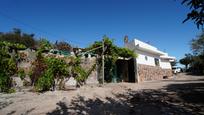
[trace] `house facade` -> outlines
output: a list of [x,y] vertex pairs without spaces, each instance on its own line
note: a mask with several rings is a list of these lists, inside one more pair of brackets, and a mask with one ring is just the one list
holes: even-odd
[[170,62],[173,61],[175,61],[175,57],[169,56],[168,53],[163,52],[159,50],[155,47],[147,43],[141,41],[137,39],[135,39],[131,41],[125,40],[125,47],[129,49],[134,51],[137,55],[138,53],[138,57],[134,59],[135,77],[135,81],[139,82],[153,80],[160,80],[172,76],[172,70]]

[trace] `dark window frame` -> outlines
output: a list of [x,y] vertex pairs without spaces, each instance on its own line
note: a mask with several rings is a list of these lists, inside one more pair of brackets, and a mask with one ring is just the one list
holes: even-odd
[[148,61],[148,56],[145,56],[145,60]]
[[160,66],[159,59],[158,58],[154,58],[155,64],[155,66]]

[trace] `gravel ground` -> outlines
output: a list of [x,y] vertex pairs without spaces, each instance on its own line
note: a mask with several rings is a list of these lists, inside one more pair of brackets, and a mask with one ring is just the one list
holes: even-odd
[[22,92],[18,92],[11,94],[0,94],[0,115],[38,115],[42,114],[53,115],[65,115],[70,114],[76,115],[80,114],[107,115],[111,114],[124,115],[131,115],[135,114],[140,115],[172,115],[176,114],[183,115],[193,115],[191,114],[200,115],[204,114],[204,76],[195,76],[183,74],[179,74],[167,80],[145,82],[136,84],[137,83],[116,83],[106,84],[103,86],[94,85],[90,85],[84,86],[80,88],[66,91],[59,91],[40,93],[35,93],[24,90]]

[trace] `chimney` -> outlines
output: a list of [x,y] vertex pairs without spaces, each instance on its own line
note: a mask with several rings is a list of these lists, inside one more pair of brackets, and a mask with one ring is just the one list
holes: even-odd
[[125,44],[128,43],[128,36],[126,35],[125,34],[124,41]]

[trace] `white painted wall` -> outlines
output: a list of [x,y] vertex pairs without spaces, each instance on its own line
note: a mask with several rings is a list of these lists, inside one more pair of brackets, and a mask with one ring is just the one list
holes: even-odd
[[170,60],[161,59],[160,61],[161,65],[160,63],[161,67],[161,68],[166,69],[171,69],[171,65],[169,61]]
[[157,51],[157,48],[153,46],[139,40],[135,39],[134,40],[134,44],[137,45],[139,44],[139,46],[144,48],[149,49],[155,51]]
[[[136,45],[138,44],[141,46],[139,47],[144,47],[150,49],[154,51],[156,51],[160,52],[161,51],[157,50],[157,48],[141,41],[134,39],[133,41],[125,44],[125,47],[129,48],[130,50],[134,50],[136,54],[137,52],[138,56],[136,60],[137,64],[142,64],[152,66],[156,66],[155,63],[155,58],[159,59],[159,64],[161,68],[166,69],[171,69],[171,67],[170,63],[168,59],[161,59],[160,55],[161,56],[162,55],[152,53],[145,51],[144,51],[137,49]],[[166,53],[162,54],[168,56],[168,54]],[[147,56],[147,60],[146,61],[145,56]]]
[[[160,61],[159,57],[160,59],[159,55],[156,55],[141,51],[137,50],[135,50],[135,53],[139,54],[138,55],[137,59],[136,59],[138,64],[142,64],[152,66],[156,66],[155,63],[155,58],[159,59]],[[145,56],[147,56],[147,60],[146,61]]]

